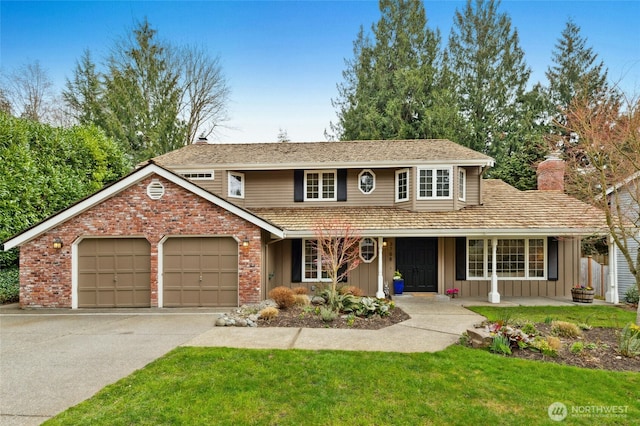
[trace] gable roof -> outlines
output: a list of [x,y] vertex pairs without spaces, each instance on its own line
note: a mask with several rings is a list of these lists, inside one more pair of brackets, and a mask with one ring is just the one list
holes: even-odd
[[421,140],[390,140],[293,143],[289,142],[238,144],[192,144],[155,158],[154,162],[176,170],[182,167],[224,167],[237,170],[248,169],[254,170],[303,168],[404,167],[415,165],[442,164],[493,166],[494,160],[490,157],[448,140],[440,139]]
[[12,237],[3,244],[3,250],[6,251],[23,244],[43,233],[76,216],[142,180],[152,175],[158,175],[216,205],[269,232],[281,238],[285,236],[282,229],[250,212],[207,191],[179,175],[150,161],[147,165],[132,172],[114,183],[83,199],[22,232]]
[[558,191],[521,191],[500,180],[487,179],[483,181],[483,205],[469,207],[456,211],[416,212],[394,207],[338,207],[262,208],[250,209],[256,214],[287,230],[287,236],[312,236],[314,226],[320,218],[330,218],[355,224],[363,236],[476,236],[480,237],[493,236],[538,235],[573,236],[608,233],[604,212],[596,208]]

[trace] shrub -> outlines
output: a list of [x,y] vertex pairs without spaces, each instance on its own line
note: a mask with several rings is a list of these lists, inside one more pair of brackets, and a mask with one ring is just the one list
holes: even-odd
[[308,295],[304,294],[294,294],[295,301],[294,304],[296,306],[309,306],[311,301]]
[[488,349],[492,352],[505,355],[510,355],[512,352],[510,348],[510,343],[509,339],[505,336],[501,335],[497,335],[493,337],[493,339],[491,344]]
[[338,314],[329,308],[327,307],[321,307],[320,310],[320,314],[324,322],[331,322],[335,320],[336,319]]
[[270,298],[274,300],[280,309],[286,309],[294,306],[295,302],[295,297],[294,293],[290,288],[282,286],[278,286],[271,290],[268,295]]
[[533,323],[527,322],[529,323],[524,324],[524,325],[521,330],[522,330],[522,332],[527,334],[528,335],[533,336],[538,334],[538,331]]
[[624,299],[626,303],[638,305],[640,297],[637,286],[633,285],[627,289],[624,295]]
[[618,350],[621,355],[628,357],[634,357],[640,355],[640,326],[630,323],[628,323],[618,335]]
[[309,290],[306,287],[302,286],[297,286],[299,287],[294,287],[292,290],[295,295],[307,295],[309,294]]
[[[530,347],[540,352],[544,355],[553,357],[557,356],[557,350],[559,349],[559,345],[560,341],[556,338],[551,336],[546,339],[541,337],[537,337],[531,342]],[[552,343],[550,343],[550,338]]]
[[547,336],[546,340],[550,348],[554,350],[555,351],[559,351],[562,346],[562,344],[559,338],[552,336]]
[[354,286],[344,286],[339,289],[339,293],[343,295],[348,294],[350,294],[357,297],[363,297],[364,295],[364,291],[358,287]]
[[272,307],[267,307],[262,309],[259,313],[259,317],[268,321],[278,316],[279,312],[278,308]]
[[11,303],[19,301],[19,268],[12,268],[0,270],[0,304]]
[[551,331],[554,335],[569,338],[573,338],[581,335],[582,333],[576,324],[571,323],[563,321],[553,321],[551,325]]
[[577,354],[583,351],[584,347],[584,343],[582,342],[575,342],[571,345],[570,350],[570,352],[574,354]]

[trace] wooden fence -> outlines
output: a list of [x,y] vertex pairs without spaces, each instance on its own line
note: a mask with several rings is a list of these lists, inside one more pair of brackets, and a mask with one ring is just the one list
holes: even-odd
[[580,273],[580,285],[590,286],[595,289],[595,294],[603,297],[605,296],[606,288],[609,277],[609,266],[607,265],[598,263],[592,256],[581,258]]

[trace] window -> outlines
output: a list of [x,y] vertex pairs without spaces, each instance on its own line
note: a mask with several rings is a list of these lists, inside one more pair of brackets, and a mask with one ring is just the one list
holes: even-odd
[[307,171],[305,174],[305,200],[332,201],[336,200],[336,171]]
[[461,202],[466,200],[466,170],[462,168],[458,168],[458,198]]
[[377,250],[377,244],[375,240],[367,237],[368,238],[363,238],[360,242],[359,251],[359,255],[363,262],[367,263],[371,263],[375,259]]
[[240,173],[232,172],[228,172],[228,196],[235,198],[244,198],[244,174]]
[[418,198],[421,199],[446,198],[451,198],[450,178],[451,174],[451,167],[447,168],[422,168],[418,169]]
[[321,270],[321,261],[317,247],[317,241],[313,240],[304,240],[303,265],[303,281],[329,281],[328,272]]
[[406,168],[402,170],[396,171],[396,202],[408,201],[409,187],[409,172]]
[[188,171],[181,171],[177,173],[188,179],[195,180],[214,180],[214,170],[190,170]]
[[[546,239],[542,238],[526,238],[514,239],[497,239],[496,260],[497,274],[499,279],[546,279],[545,263]],[[492,272],[492,248],[490,239],[469,239],[467,245],[467,259],[468,275],[469,279],[490,279]]]
[[359,188],[362,193],[367,194],[372,193],[375,188],[375,176],[371,170],[364,170],[359,174],[358,178],[358,182]]

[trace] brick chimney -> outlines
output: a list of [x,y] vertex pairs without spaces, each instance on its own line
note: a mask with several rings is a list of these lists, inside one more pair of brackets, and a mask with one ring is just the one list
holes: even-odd
[[548,155],[545,160],[538,165],[537,172],[537,189],[547,191],[560,191],[564,192],[564,182],[565,162],[555,154]]

